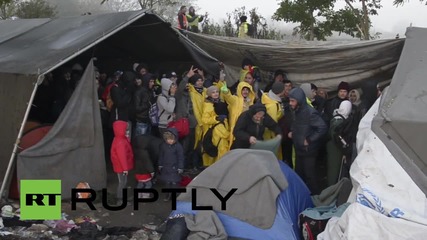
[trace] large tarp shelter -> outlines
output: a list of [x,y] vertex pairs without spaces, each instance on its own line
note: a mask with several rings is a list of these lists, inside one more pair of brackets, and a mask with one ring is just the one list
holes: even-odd
[[[0,105],[0,132],[2,136],[0,140],[0,176],[4,176],[15,145],[19,148],[19,138],[22,133],[24,121],[29,110],[28,105],[33,99],[37,89],[36,84],[41,84],[44,75],[52,71],[78,57],[86,59],[84,66],[94,56],[100,61],[104,61],[104,66],[128,65],[129,70],[132,62],[139,61],[160,65],[164,63],[168,63],[176,67],[183,66],[187,67],[196,62],[209,72],[213,74],[218,72],[218,61],[199,48],[155,14],[144,11],[135,11],[96,15],[90,15],[52,19],[5,20],[0,22]],[[103,157],[92,158],[90,154],[90,148],[97,149],[102,138],[96,137],[99,129],[95,129],[91,138],[72,146],[64,144],[75,135],[68,136],[52,131],[60,141],[53,139],[49,140],[56,149],[56,159],[50,155],[52,162],[44,167],[49,167],[48,175],[43,176],[37,171],[30,171],[43,168],[36,159],[32,159],[32,163],[26,163],[26,170],[21,172],[18,168],[18,173],[26,173],[20,177],[39,179],[43,178],[63,176],[70,176],[77,181],[85,180],[89,182],[94,181],[94,188],[104,187],[106,183],[106,177],[102,180],[98,177],[88,175],[83,172],[92,170],[98,163],[101,179],[105,171],[105,165]],[[98,101],[96,94],[89,89],[85,91],[80,85],[74,94],[84,95],[85,105],[91,106],[92,100]],[[59,118],[58,123],[67,125],[65,129],[72,129],[71,123],[65,115]],[[36,152],[30,149],[32,157],[43,158],[48,152]],[[75,101],[70,101],[78,110],[78,105],[84,103],[74,95]],[[78,111],[82,114],[97,115],[92,108],[86,108],[90,112]],[[94,129],[100,126],[98,117],[93,117]],[[74,183],[63,181],[63,189],[70,188]],[[94,81],[93,75],[88,74],[82,81]],[[95,161],[90,168],[86,169],[89,161]],[[64,151],[76,151],[68,156]],[[85,83],[87,87],[92,87],[92,83]],[[71,169],[64,166],[79,166]],[[68,190],[62,195],[67,198]],[[63,114],[70,114],[65,110]]]
[[286,71],[289,79],[297,84],[308,82],[313,83],[330,91],[335,91],[340,81],[346,81],[355,87],[360,87],[365,80],[386,81],[390,80],[398,62],[403,45],[405,39],[395,39],[364,41],[327,41],[323,42],[285,41],[254,39],[245,39],[189,33],[189,38],[210,54],[224,63],[226,67],[227,81],[234,82],[239,78],[242,60],[248,58],[263,71],[263,80],[270,77],[270,73],[280,69]]
[[362,119],[359,125],[357,137],[357,145],[358,155],[352,165],[350,171],[353,188],[348,200],[351,204],[340,218],[332,218],[328,223],[324,232],[316,238],[321,240],[338,239],[424,239],[427,231],[427,201],[426,174],[427,152],[425,148],[424,139],[427,132],[427,86],[426,82],[427,70],[427,28],[408,28],[406,32],[406,39],[402,54],[391,83]]
[[401,57],[389,89],[382,99],[378,115],[373,119],[373,130],[381,139],[402,167],[411,177],[423,192],[427,195],[427,151],[425,143],[425,138],[427,134],[427,47],[426,43],[427,39],[427,29],[417,28],[408,28],[406,34],[406,40]]

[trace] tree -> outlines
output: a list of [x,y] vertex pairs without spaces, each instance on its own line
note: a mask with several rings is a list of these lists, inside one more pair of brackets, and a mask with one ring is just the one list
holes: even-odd
[[13,16],[15,12],[16,1],[14,0],[0,0],[0,19],[7,19]]
[[[190,6],[195,0],[141,0],[133,1],[113,0],[101,0],[101,4],[109,2],[115,2],[124,3],[130,6],[130,5],[134,6],[133,2],[139,4],[139,9],[148,9],[153,10],[157,14],[162,17],[167,21],[177,25],[177,14],[179,9],[181,5]],[[125,9],[128,10],[135,10],[135,8],[131,9]]]
[[301,34],[299,35],[308,40],[314,40],[315,38],[319,40],[325,40],[327,37],[332,35],[332,30],[322,27],[321,22],[318,18],[322,17],[324,13],[332,10],[334,5],[335,0],[284,0],[280,3],[280,7],[277,9],[272,18],[279,21],[283,20],[286,22],[300,23],[300,25],[294,28],[294,35]]
[[284,0],[272,18],[278,20],[283,20],[287,22],[300,23],[300,25],[294,28],[293,35],[299,35],[308,40],[326,40],[326,37],[331,36],[335,30],[339,34],[343,33],[365,40],[375,38],[379,33],[372,36],[370,32],[371,24],[370,15],[378,15],[378,10],[382,7],[379,0],[345,0],[346,6],[342,9],[334,10],[334,5],[337,0],[316,0],[312,1],[306,0]]
[[[364,40],[369,40],[373,37],[370,34],[370,27],[372,26],[369,15],[378,15],[378,11],[376,11],[382,7],[381,3],[380,5],[381,0],[345,0],[347,7],[347,15],[349,11],[353,11],[354,16],[358,21],[355,26],[359,33],[357,36]],[[354,7],[354,3],[358,1],[361,3],[362,7],[361,9]],[[342,17],[340,14],[338,17]],[[354,26],[349,26],[352,27]]]
[[44,0],[32,0],[30,1],[24,1],[19,3],[16,10],[16,16],[20,18],[50,18],[55,16],[56,14],[56,8],[50,5]]
[[[393,3],[393,5],[397,6],[402,5],[404,5],[405,0],[394,0]],[[423,0],[419,0],[421,3],[425,1]],[[427,5],[427,1],[426,0],[425,5]],[[407,0],[408,2],[410,1],[408,0]]]

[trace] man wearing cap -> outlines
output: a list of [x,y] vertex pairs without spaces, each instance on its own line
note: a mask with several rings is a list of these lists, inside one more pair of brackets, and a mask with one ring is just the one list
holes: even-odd
[[166,74],[166,78],[169,78],[174,84],[178,85],[177,80],[178,80],[177,75],[175,72],[170,72],[172,73]]
[[350,88],[349,84],[346,82],[342,81],[338,86],[337,92],[337,96],[331,99],[327,100],[327,101],[325,105],[323,117],[326,123],[329,123],[332,118],[334,110],[339,108],[340,105],[342,101],[347,100],[348,100],[348,95]]
[[259,140],[264,140],[264,132],[266,128],[278,135],[280,135],[281,131],[277,123],[271,117],[267,112],[266,108],[262,103],[257,103],[251,106],[250,106],[248,111],[243,112],[239,117],[234,128],[233,132],[235,139],[230,149],[245,148],[250,148],[251,145],[256,143]]

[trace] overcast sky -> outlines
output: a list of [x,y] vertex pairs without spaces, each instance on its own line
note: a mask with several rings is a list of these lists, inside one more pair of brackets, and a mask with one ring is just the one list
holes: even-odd
[[[398,33],[403,37],[407,26],[412,22],[412,26],[421,27],[427,27],[427,6],[417,0],[411,0],[398,8],[392,5],[393,0],[382,0],[383,7],[379,11],[379,15],[371,17],[373,24],[372,32],[390,32],[394,34],[393,36]],[[196,0],[196,4],[200,9],[199,14],[209,13],[210,18],[217,22],[221,22],[226,17],[226,13],[230,13],[235,9],[244,6],[249,10],[255,7],[261,15],[268,19],[271,19],[271,15],[276,11],[279,5],[280,0],[216,0]],[[279,23],[270,23],[269,25],[281,27],[285,27],[286,23],[283,22]],[[337,6],[342,6],[345,4],[343,0],[337,0]]]

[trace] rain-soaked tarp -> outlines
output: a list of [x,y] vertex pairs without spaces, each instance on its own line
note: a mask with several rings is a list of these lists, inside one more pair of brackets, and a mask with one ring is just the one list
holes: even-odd
[[[93,56],[97,58],[96,65],[102,65],[102,70],[111,73],[118,69],[130,70],[133,63],[142,61],[151,64],[148,66],[157,66],[170,65],[177,72],[183,68],[188,69],[192,64],[197,63],[212,74],[218,72],[218,61],[196,46],[168,23],[155,14],[145,11],[135,11],[93,15],[78,16],[50,19],[24,19],[0,21],[0,103],[0,132],[2,136],[0,140],[0,176],[4,176],[11,156],[14,144],[20,144],[16,141],[31,95],[38,78],[42,79],[44,75],[64,66],[68,66],[78,62],[84,67]],[[92,152],[87,155],[79,155],[76,160],[92,161]],[[83,180],[79,175],[74,175],[75,180]],[[96,98],[96,94],[91,97]],[[76,146],[67,146],[71,148]]]
[[254,39],[244,39],[189,33],[189,38],[211,55],[224,63],[226,67],[227,81],[230,83],[238,79],[243,58],[248,58],[263,71],[263,81],[268,80],[271,75],[270,73],[280,69],[286,71],[289,79],[297,84],[307,82],[313,83],[330,91],[335,91],[340,81],[347,81],[354,87],[360,87],[363,81],[374,79],[381,81],[390,80],[399,59],[404,39],[342,42],[344,41],[308,42],[300,41],[296,42]]
[[381,104],[377,115],[372,122],[373,130],[381,139],[402,167],[406,171],[425,194],[427,195],[427,150],[425,142],[427,134],[427,29],[423,28],[408,28],[406,34],[406,39],[400,60],[390,86],[387,92],[382,98]]
[[35,145],[25,150],[18,155],[17,166],[18,179],[60,179],[62,184],[62,198],[70,198],[72,189],[80,182],[88,182],[92,188],[97,189],[105,188],[107,183],[107,177],[104,153],[104,148],[99,106],[96,90],[93,61],[90,61],[78,85],[65,108],[52,128],[44,138]]

